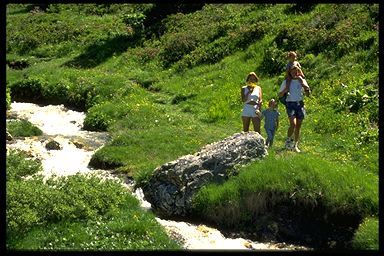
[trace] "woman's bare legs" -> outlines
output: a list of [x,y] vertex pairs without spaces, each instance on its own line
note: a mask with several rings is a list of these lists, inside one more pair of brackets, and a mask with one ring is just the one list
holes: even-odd
[[243,128],[243,130],[244,132],[248,132],[249,130],[250,123],[251,117],[242,116]]
[[259,117],[252,117],[252,120],[254,131],[259,133],[260,135],[260,122],[261,124],[260,119]]

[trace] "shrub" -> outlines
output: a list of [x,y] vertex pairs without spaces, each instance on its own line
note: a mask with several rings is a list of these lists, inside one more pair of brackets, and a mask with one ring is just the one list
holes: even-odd
[[278,75],[284,71],[286,60],[285,55],[286,57],[286,52],[278,48],[276,42],[274,41],[265,51],[263,57],[263,58],[258,68],[259,71],[267,75]]
[[14,101],[29,102],[37,102],[43,98],[43,89],[46,84],[45,80],[41,78],[28,78],[14,83],[10,85],[11,91],[11,97]]
[[379,250],[379,220],[375,217],[368,217],[360,224],[357,230],[354,235],[352,242],[352,248],[356,250]]
[[6,163],[6,178],[7,182],[10,181],[17,180],[21,180],[21,178],[25,176],[34,174],[40,171],[42,171],[42,167],[40,163],[33,160],[27,159],[27,155],[25,152],[11,149],[7,152]]
[[303,28],[303,24],[298,23],[294,23],[294,25],[286,23],[283,23],[281,30],[279,30],[279,32],[276,36],[274,40],[276,43],[277,48],[286,52],[294,50],[297,51],[300,49],[303,49],[303,47],[308,39],[307,40],[306,32],[307,32],[305,28]]
[[127,116],[127,114],[132,106],[128,106],[124,99],[117,104],[114,102],[109,102],[109,101],[96,104],[89,109],[88,110],[86,117],[83,124],[84,129],[95,131],[106,131],[108,127],[123,117]]
[[44,225],[48,223],[55,223],[60,221],[87,220],[95,219],[99,215],[103,215],[109,212],[115,211],[129,200],[132,205],[138,205],[138,201],[131,196],[120,184],[112,180],[102,180],[94,175],[89,177],[77,174],[73,176],[52,178],[48,179],[45,184],[41,178],[35,178],[31,180],[23,180],[15,182],[7,182],[7,233],[13,235],[22,235],[29,231],[31,227],[35,226]]
[[165,68],[170,67],[174,63],[180,60],[185,55],[189,53],[194,49],[195,49],[198,43],[197,40],[191,33],[187,32],[181,33],[173,33],[166,36],[162,37],[163,44],[162,48],[159,53],[159,57],[163,64]]
[[122,15],[122,17],[121,18],[124,23],[132,29],[134,34],[139,35],[144,29],[144,24],[143,24],[146,17],[143,13],[131,13],[133,14],[128,14]]
[[22,137],[39,136],[43,134],[43,132],[37,127],[27,120],[11,120],[7,122],[7,131],[14,137]]
[[87,130],[94,131],[106,131],[111,122],[109,117],[106,113],[97,111],[93,109],[95,108],[91,108],[87,114],[83,124],[83,128]]

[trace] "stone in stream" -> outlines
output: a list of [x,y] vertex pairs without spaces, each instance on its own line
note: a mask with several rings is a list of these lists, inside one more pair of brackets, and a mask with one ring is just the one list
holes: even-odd
[[56,141],[52,139],[49,139],[45,146],[47,150],[61,150],[62,148],[62,146]]
[[152,209],[162,216],[186,216],[190,213],[192,196],[204,185],[210,182],[221,182],[227,179],[230,174],[239,166],[264,157],[268,154],[264,144],[264,139],[259,133],[251,131],[247,133],[236,133],[220,141],[205,146],[198,152],[192,155],[185,155],[174,161],[169,162],[155,169],[148,182],[142,187],[145,198],[152,205]]

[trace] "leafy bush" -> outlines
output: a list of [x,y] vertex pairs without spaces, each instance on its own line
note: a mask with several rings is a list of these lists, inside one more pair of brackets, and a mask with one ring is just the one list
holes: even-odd
[[133,14],[128,14],[124,15],[121,17],[123,22],[132,29],[134,34],[140,35],[140,34],[144,29],[144,24],[143,24],[146,17],[143,13],[131,13]]
[[106,131],[111,122],[109,117],[106,113],[100,112],[96,110],[92,110],[95,108],[91,108],[84,121],[83,128],[87,130],[94,131]]
[[14,137],[23,137],[38,136],[43,134],[43,132],[37,127],[27,120],[11,120],[7,122],[7,131]]
[[183,56],[189,53],[194,49],[195,49],[198,43],[197,39],[189,32],[185,32],[183,33],[176,33],[167,35],[163,37],[164,43],[163,41],[163,46],[159,53],[159,57],[163,64],[165,68],[170,66],[184,57]]
[[27,78],[20,81],[10,84],[11,94],[11,98],[15,101],[37,102],[42,99],[42,93],[43,89],[46,85],[46,81],[44,79],[40,78]]
[[303,48],[303,47],[308,39],[305,29],[302,24],[298,23],[294,23],[293,25],[289,23],[282,23],[282,28],[276,36],[274,40],[276,43],[277,48],[282,50],[286,52],[291,51],[297,51]]
[[7,182],[17,180],[21,180],[21,178],[30,175],[34,174],[40,171],[42,171],[42,167],[40,163],[33,160],[27,159],[27,155],[25,152],[12,149],[7,152],[6,163],[6,178]]
[[263,58],[258,68],[259,72],[268,75],[277,75],[281,74],[284,70],[286,63],[286,57],[285,59],[286,54],[283,50],[279,49],[276,43],[277,42],[272,42],[272,44],[266,49],[264,53]]
[[[99,215],[103,215],[109,212],[116,210],[128,201],[132,204],[133,197],[117,183],[111,180],[102,181],[99,177],[87,177],[80,175],[65,177],[59,177],[55,180],[51,178],[44,183],[41,178],[36,178],[29,180],[13,181],[7,182],[7,233],[11,235],[22,235],[29,231],[31,227],[38,225],[43,225],[49,223],[54,223],[65,220],[68,221],[94,219]],[[138,201],[134,204],[138,205]]]

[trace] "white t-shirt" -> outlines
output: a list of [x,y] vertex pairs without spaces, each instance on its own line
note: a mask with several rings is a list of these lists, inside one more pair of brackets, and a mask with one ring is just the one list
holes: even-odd
[[[302,101],[304,96],[303,92],[304,90],[299,80],[295,79],[292,79],[290,85],[290,89],[286,99],[287,102],[291,102]],[[284,80],[281,85],[280,87],[280,91],[279,92],[283,91],[286,85],[286,80]],[[307,84],[306,83],[305,79],[303,79],[305,84]]]

